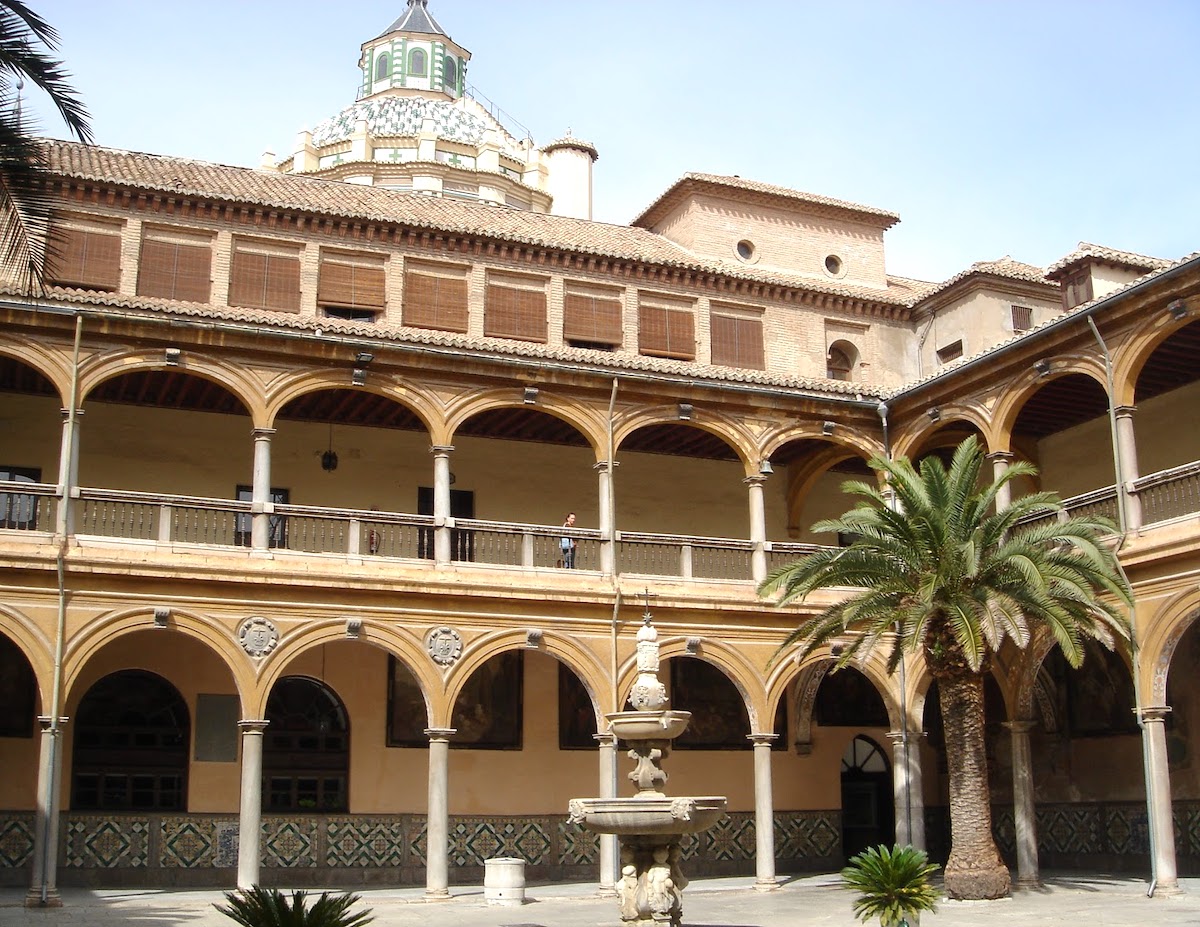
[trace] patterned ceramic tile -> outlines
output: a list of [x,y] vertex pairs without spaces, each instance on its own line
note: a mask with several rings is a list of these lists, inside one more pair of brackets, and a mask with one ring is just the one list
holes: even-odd
[[237,866],[239,837],[240,832],[238,820],[229,821],[215,821],[213,839],[214,847],[212,864],[216,867],[225,868],[231,868]]
[[564,818],[558,821],[559,854],[556,862],[560,865],[578,865],[597,864],[599,857],[599,836],[577,824],[573,824]]
[[143,818],[86,816],[69,820],[67,828],[66,866],[70,868],[145,868],[148,864],[148,850],[149,822]]
[[305,868],[318,866],[314,844],[317,828],[316,820],[310,819],[273,819],[263,820],[261,828],[261,861],[263,866],[270,868]]
[[827,858],[841,853],[841,819],[839,811],[785,811],[775,813],[776,857],[782,859]]
[[408,859],[406,829],[401,817],[381,819],[373,818],[348,818],[329,818],[324,823],[326,838],[325,865],[333,867],[365,868],[370,867],[401,867]]
[[34,845],[35,816],[10,812],[0,819],[0,868],[20,868],[31,861]]
[[195,868],[201,865],[211,865],[213,846],[213,829],[211,820],[201,819],[164,818],[160,824],[161,866],[168,867]]

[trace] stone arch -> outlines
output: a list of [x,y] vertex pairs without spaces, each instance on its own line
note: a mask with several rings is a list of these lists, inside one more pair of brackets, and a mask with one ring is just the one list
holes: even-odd
[[1194,623],[1200,620],[1200,591],[1193,590],[1177,596],[1163,604],[1158,610],[1151,625],[1154,629],[1141,646],[1142,685],[1145,692],[1141,693],[1149,705],[1159,706],[1166,705],[1167,683],[1172,659],[1181,640]]
[[[734,451],[743,465],[746,477],[758,474],[759,460],[757,454],[758,442],[746,427],[729,416],[705,409],[683,424],[705,431],[720,439]],[[614,448],[620,449],[624,441],[637,430],[654,425],[676,425],[681,423],[677,415],[671,415],[668,409],[660,406],[634,408],[617,415],[614,430]]]
[[598,413],[584,403],[544,390],[539,390],[537,402],[531,405],[525,403],[522,389],[510,387],[467,393],[448,403],[446,413],[446,444],[452,444],[455,433],[469,419],[482,413],[498,409],[515,408],[545,413],[559,419],[571,426],[585,438],[599,461],[606,455],[607,425]]
[[1006,390],[999,396],[992,414],[992,433],[990,447],[993,452],[1009,450],[1017,420],[1023,408],[1036,393],[1050,381],[1072,374],[1081,374],[1095,380],[1102,392],[1106,392],[1106,379],[1102,363],[1095,357],[1086,354],[1059,355],[1053,358],[1051,372],[1044,376],[1031,367],[1013,379]]
[[[63,672],[63,704],[74,695],[74,689],[83,670],[100,649],[129,634],[154,628],[154,608],[150,606],[138,606],[107,613],[89,621],[83,632],[69,642],[65,650]],[[233,635],[217,621],[200,613],[172,608],[164,634],[179,633],[198,641],[214,653],[229,671],[242,705],[246,706],[254,689],[254,672],[246,654],[236,643]]]
[[963,426],[978,436],[985,452],[990,453],[996,449],[992,446],[991,423],[986,411],[979,402],[956,402],[938,407],[938,420],[931,420],[926,412],[913,416],[909,425],[896,438],[893,445],[893,454],[897,457],[904,456],[914,460],[924,450],[942,445],[937,443],[939,435],[950,436],[963,430]]
[[[271,689],[277,680],[287,674],[287,670],[296,658],[321,645],[347,641],[346,618],[334,618],[307,622],[294,630],[282,634],[278,646],[257,665],[252,698],[245,702],[248,718],[262,718]],[[414,676],[424,696],[432,727],[444,700],[444,690],[441,675],[435,667],[422,641],[412,632],[388,623],[365,618],[359,631],[358,642],[380,648],[400,661]]]
[[768,459],[788,443],[797,440],[810,439],[819,440],[829,445],[829,453],[838,453],[840,457],[859,456],[866,460],[884,453],[882,442],[878,441],[855,428],[837,425],[832,435],[826,435],[821,422],[806,422],[799,425],[782,425],[767,432],[762,439],[761,456]]
[[353,387],[345,370],[308,370],[289,374],[271,385],[265,398],[264,427],[275,427],[280,412],[288,403],[304,395],[325,390],[352,389],[381,396],[395,402],[411,411],[423,423],[432,445],[447,443],[442,436],[445,432],[445,417],[440,403],[425,389],[406,379],[392,376],[370,376],[363,387]]
[[1131,333],[1130,337],[1113,351],[1114,406],[1135,405],[1137,380],[1152,354],[1165,342],[1184,328],[1198,323],[1196,317],[1190,314],[1177,321],[1167,312],[1161,310],[1156,316]]
[[[801,518],[805,506],[819,482],[834,466],[845,460],[859,457],[858,449],[844,444],[830,443],[826,447],[807,458],[798,466],[789,467],[785,494],[786,504],[786,521],[789,531],[802,529]],[[848,478],[854,474],[846,474]]]
[[[228,390],[241,404],[257,428],[266,420],[263,399],[263,383],[245,368],[188,350],[185,361],[177,368],[180,373],[208,380]],[[81,405],[96,387],[109,380],[128,373],[164,371],[166,365],[161,350],[138,349],[107,352],[81,363],[79,382],[79,393]]]
[[71,362],[66,352],[52,351],[41,344],[31,339],[16,337],[4,342],[0,342],[0,354],[35,370],[49,381],[58,393],[58,401],[63,408],[67,405],[71,379]]
[[[798,680],[796,711],[797,742],[802,742],[801,732],[811,732],[812,713],[818,688],[835,663],[826,647],[819,652],[811,654],[801,661],[783,660],[767,682],[767,705],[773,717],[778,703],[793,680]],[[892,677],[887,674],[885,662],[869,655],[864,661],[854,661],[852,667],[865,676],[873,685],[884,703],[892,730],[898,730],[901,726],[900,703]],[[911,696],[908,707],[911,718],[913,709]],[[908,681],[911,690],[913,681],[911,676]]]
[[32,667],[37,684],[39,697],[44,713],[49,714],[51,710],[50,703],[53,674],[53,642],[47,638],[38,625],[17,609],[0,603],[0,631],[20,649]]

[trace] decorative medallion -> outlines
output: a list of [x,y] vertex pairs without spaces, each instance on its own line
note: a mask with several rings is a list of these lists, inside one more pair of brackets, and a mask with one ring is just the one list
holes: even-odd
[[457,631],[447,626],[431,629],[426,636],[426,647],[432,659],[440,665],[446,667],[452,665],[460,657],[462,650],[462,640]]
[[278,643],[279,633],[275,625],[266,618],[256,616],[247,619],[240,624],[238,631],[239,643],[250,656],[257,658],[261,658],[270,653]]

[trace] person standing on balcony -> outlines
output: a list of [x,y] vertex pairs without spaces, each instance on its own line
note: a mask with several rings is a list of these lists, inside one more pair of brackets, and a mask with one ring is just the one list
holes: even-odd
[[[560,542],[560,546],[562,554],[562,568],[571,569],[575,567],[575,559],[577,544],[575,538],[568,536],[563,536]],[[563,527],[569,529],[573,528],[576,520],[576,516],[574,512],[569,512],[564,522]]]

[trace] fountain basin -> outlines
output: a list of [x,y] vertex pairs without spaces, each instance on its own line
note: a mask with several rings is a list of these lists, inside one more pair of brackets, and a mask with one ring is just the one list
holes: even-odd
[[690,720],[691,712],[670,710],[653,710],[649,711],[626,711],[606,714],[605,718],[610,722],[612,732],[619,740],[632,741],[657,740],[672,740],[682,734]]
[[727,801],[725,797],[679,797],[655,796],[643,794],[632,797],[572,799],[569,804],[570,820],[598,833],[626,836],[667,836],[697,833],[708,829],[724,815]]

